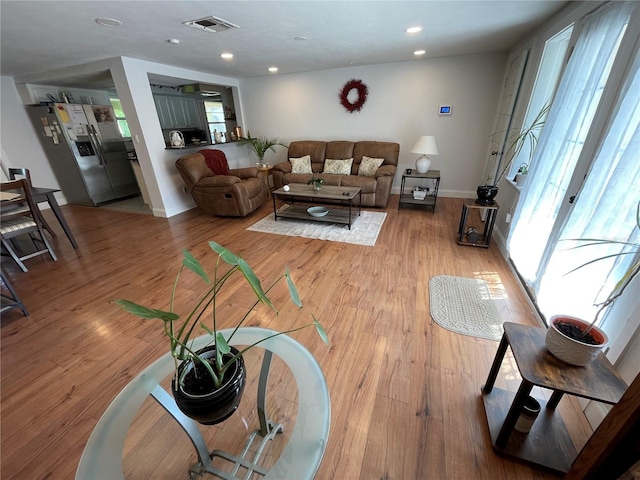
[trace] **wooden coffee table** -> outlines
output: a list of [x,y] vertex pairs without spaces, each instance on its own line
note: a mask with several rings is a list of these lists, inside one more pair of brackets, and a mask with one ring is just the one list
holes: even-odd
[[[285,191],[283,186],[272,193],[274,212],[274,219],[284,218],[346,225],[351,229],[352,222],[361,214],[361,191],[360,187],[323,186],[321,190],[314,190],[311,185],[299,184],[289,184],[289,190]],[[306,210],[311,206],[325,206],[330,212],[320,217],[310,215]],[[284,202],[278,208],[277,200]]]

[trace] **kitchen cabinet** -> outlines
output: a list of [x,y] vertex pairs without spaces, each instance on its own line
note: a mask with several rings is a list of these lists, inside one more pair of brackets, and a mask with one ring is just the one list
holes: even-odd
[[198,100],[191,98],[182,98],[180,104],[185,117],[186,127],[200,128],[198,112]]
[[50,102],[51,100],[47,95],[51,95],[61,102],[63,101],[61,93],[63,91],[71,93],[75,103],[89,103],[90,98],[92,103],[98,105],[110,105],[110,96],[108,91],[84,89],[80,88],[72,88],[46,85],[32,84],[25,84],[30,100],[26,103],[37,104],[41,102]]
[[198,106],[197,99],[193,98],[167,95],[154,95],[154,101],[162,129],[183,128],[200,128],[197,110]]
[[172,124],[174,117],[171,112],[171,106],[169,102],[170,97],[162,96],[154,96],[154,100],[159,119],[161,126],[161,128],[166,129],[174,127]]

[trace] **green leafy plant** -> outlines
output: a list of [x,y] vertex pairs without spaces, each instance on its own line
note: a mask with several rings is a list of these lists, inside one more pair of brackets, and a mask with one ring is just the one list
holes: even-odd
[[280,146],[287,147],[276,139],[272,139],[264,137],[252,137],[249,131],[246,137],[240,137],[238,141],[242,145],[246,145],[250,147],[255,153],[258,158],[260,165],[264,164],[264,157],[267,150],[271,150],[275,152],[275,146]]
[[[622,274],[621,278],[617,281],[612,290],[604,301],[594,305],[598,308],[594,319],[586,329],[582,333],[583,338],[589,333],[596,323],[602,311],[610,306],[623,294],[634,278],[640,274],[640,260],[637,256],[640,251],[640,243],[627,242],[608,239],[584,238],[578,239],[566,239],[566,241],[574,241],[581,242],[581,244],[571,248],[574,249],[607,244],[615,244],[631,248],[625,251],[602,256],[589,261],[571,270],[567,275],[594,263],[604,260],[613,258],[617,258],[631,255],[636,258],[626,270]],[[636,210],[636,228],[640,229],[640,201]]]
[[[267,295],[281,280],[286,279],[291,301],[298,307],[302,307],[299,295],[288,269],[265,291],[256,275],[246,261],[215,242],[210,241],[208,246],[218,254],[212,280],[199,262],[188,250],[183,250],[183,260],[175,279],[169,300],[169,311],[146,307],[130,301],[121,299],[114,301],[124,310],[144,319],[160,319],[163,323],[164,333],[169,339],[171,353],[175,360],[176,373],[180,362],[185,361],[198,362],[204,366],[210,375],[215,386],[219,387],[226,371],[240,355],[260,343],[277,336],[314,326],[324,342],[329,343],[326,332],[312,313],[313,322],[267,337],[245,348],[224,363],[223,356],[231,351],[229,344],[233,336],[246,320],[251,312],[261,303],[278,313],[275,307]],[[240,318],[232,332],[226,339],[218,330],[216,313],[217,297],[221,289],[234,274],[242,275],[257,297],[248,310],[240,314]],[[194,305],[183,320],[174,310],[174,301],[181,273],[185,268],[194,273],[204,281],[206,285],[203,293],[193,301]],[[198,325],[212,336],[216,354],[214,365],[192,350],[192,337]],[[210,305],[212,309],[210,325],[205,320],[205,315]],[[219,270],[224,263],[230,267],[224,272]],[[177,380],[183,385],[184,377]]]
[[[525,145],[529,145],[529,157],[526,163],[522,164],[526,166],[528,172],[528,166],[531,162],[532,157],[538,142],[540,133],[546,122],[547,116],[552,105],[548,101],[536,115],[529,126],[522,128],[516,136],[509,140],[507,149],[503,153],[502,158],[507,160],[507,161],[492,185],[497,186],[498,184],[509,170],[513,162],[519,155]],[[502,131],[490,135],[494,137],[505,132]],[[487,184],[491,179],[491,174],[485,180]]]
[[312,178],[307,181],[307,185],[312,185],[317,189],[319,189],[324,183],[324,179],[318,177],[314,174]]

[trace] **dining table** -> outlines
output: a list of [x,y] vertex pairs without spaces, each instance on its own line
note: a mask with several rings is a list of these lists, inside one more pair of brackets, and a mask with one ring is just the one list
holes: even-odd
[[[64,232],[74,248],[78,250],[78,245],[73,234],[55,197],[55,193],[62,191],[59,189],[31,186],[30,191],[32,198],[36,204],[47,202],[61,226]],[[51,231],[48,227],[47,229],[51,234]]]

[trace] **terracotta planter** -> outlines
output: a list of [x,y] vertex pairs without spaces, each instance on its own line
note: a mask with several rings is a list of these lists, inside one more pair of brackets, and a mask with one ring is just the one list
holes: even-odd
[[577,318],[565,315],[558,315],[551,317],[545,340],[546,347],[551,354],[560,360],[571,365],[580,366],[585,366],[593,360],[608,343],[608,337],[603,331],[595,327],[589,332],[598,343],[597,345],[591,345],[569,337],[564,334],[556,328],[556,323],[561,322],[566,322],[578,326],[583,332],[591,323]]
[[[222,385],[214,390],[195,393],[186,391],[187,387],[178,386],[174,375],[171,387],[174,398],[179,409],[190,418],[205,425],[211,425],[219,423],[230,417],[238,408],[244,389],[246,381],[246,372],[243,358],[241,355],[236,361],[225,373]],[[194,365],[191,361],[186,361],[179,365],[177,375],[182,375],[183,371],[187,369],[185,384],[189,380],[188,376],[193,375]],[[196,352],[204,358],[215,358],[215,346],[204,349]],[[225,362],[239,351],[231,346],[231,354],[225,355]],[[200,373],[201,378],[208,374]],[[206,379],[212,384],[210,376]]]

